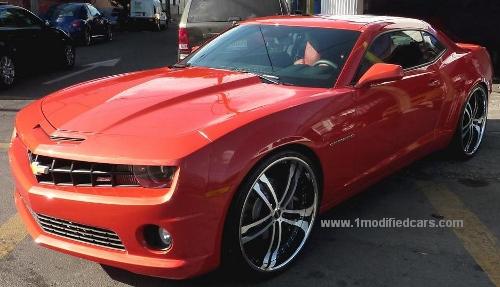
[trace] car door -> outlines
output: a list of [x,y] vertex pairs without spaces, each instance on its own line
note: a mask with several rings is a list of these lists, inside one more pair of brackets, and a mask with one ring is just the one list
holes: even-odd
[[436,126],[444,98],[443,82],[436,68],[429,59],[424,56],[422,31],[398,31],[383,32],[376,38],[368,49],[357,73],[358,80],[374,63],[387,63],[401,65],[404,70],[404,76],[401,80],[382,83],[368,87],[357,89],[356,101],[357,109],[358,139],[367,144],[367,152],[358,154],[358,169],[360,176],[370,176],[379,177],[390,165],[395,164],[413,152],[422,148],[434,138]]

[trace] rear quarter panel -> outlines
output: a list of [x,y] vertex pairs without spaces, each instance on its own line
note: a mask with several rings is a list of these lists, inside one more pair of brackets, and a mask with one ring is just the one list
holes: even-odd
[[483,84],[487,89],[490,94],[492,90],[492,81],[493,71],[490,57],[486,49],[480,46],[469,44],[458,44],[450,43],[446,52],[438,62],[439,72],[444,82],[444,87],[446,90],[446,97],[442,115],[439,126],[442,128],[439,131],[442,141],[442,145],[445,146],[449,143],[455,131],[465,102],[471,90],[479,84]]

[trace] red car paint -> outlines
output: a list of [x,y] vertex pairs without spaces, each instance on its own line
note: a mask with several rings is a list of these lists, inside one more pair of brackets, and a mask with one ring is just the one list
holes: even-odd
[[[472,45],[457,45],[424,22],[403,18],[356,16],[331,18],[313,17],[271,17],[246,22],[251,24],[303,26],[357,30],[362,32],[337,81],[331,88],[313,88],[268,84],[251,74],[197,67],[174,70],[164,68],[109,77],[84,83],[62,90],[29,105],[18,114],[16,120],[17,133],[9,150],[10,162],[15,183],[15,196],[17,208],[35,242],[58,251],[146,275],[180,279],[205,273],[216,268],[220,262],[224,221],[233,197],[244,177],[258,161],[275,149],[289,145],[302,146],[315,154],[321,165],[323,176],[321,212],[343,201],[385,176],[431,152],[445,147],[451,141],[466,96],[475,85],[482,83],[491,91],[492,72],[489,57],[483,48]],[[172,187],[166,189],[51,186],[38,184],[31,170],[26,151],[57,158],[94,162],[136,165],[165,165],[178,167]],[[433,34],[447,47],[446,52],[431,65],[404,71],[403,79],[374,86],[358,87],[351,83],[368,44],[380,33],[396,29],[421,29]],[[31,211],[116,232],[126,247],[126,251],[113,250],[45,233],[32,217]],[[145,246],[142,231],[146,224],[154,224],[164,227],[173,235],[173,247],[168,251],[154,251]],[[81,143],[54,143],[48,135],[83,138]]]

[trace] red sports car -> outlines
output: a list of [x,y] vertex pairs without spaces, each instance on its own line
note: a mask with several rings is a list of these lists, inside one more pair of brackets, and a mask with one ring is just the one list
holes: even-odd
[[483,139],[487,117],[488,97],[492,88],[492,69],[487,51],[480,46],[455,43],[425,22],[403,18],[363,16],[266,17],[246,22],[213,39],[175,66],[102,78],[65,89],[32,103],[18,114],[9,153],[15,184],[15,201],[29,232],[37,243],[58,251],[142,274],[180,279],[205,273],[222,265],[267,275],[287,268],[303,249],[318,214],[345,200],[385,176],[434,151],[448,147],[460,158],[469,158],[476,154]]

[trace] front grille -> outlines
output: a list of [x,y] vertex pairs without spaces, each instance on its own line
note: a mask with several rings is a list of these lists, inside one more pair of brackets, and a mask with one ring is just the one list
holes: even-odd
[[34,218],[45,232],[67,238],[87,243],[114,249],[125,250],[125,248],[117,234],[115,232],[104,229],[89,226],[51,217],[41,214],[33,213]]
[[95,163],[55,158],[35,154],[29,153],[30,164],[38,182],[42,184],[46,184],[68,186],[107,187],[117,186],[124,187],[136,187],[140,186],[132,171],[132,166],[128,165],[110,164]]

